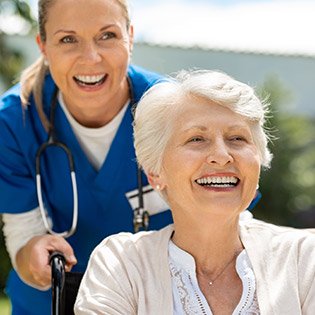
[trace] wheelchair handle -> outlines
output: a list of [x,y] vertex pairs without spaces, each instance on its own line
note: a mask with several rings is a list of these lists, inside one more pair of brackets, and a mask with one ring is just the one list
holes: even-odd
[[53,252],[50,256],[51,273],[52,285],[52,315],[60,315],[62,314],[61,303],[61,298],[65,282],[65,263],[66,261],[64,255],[60,252],[55,251],[57,252]]

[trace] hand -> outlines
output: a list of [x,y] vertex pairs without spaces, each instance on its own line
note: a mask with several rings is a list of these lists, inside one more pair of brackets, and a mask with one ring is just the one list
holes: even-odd
[[59,236],[49,235],[42,235],[40,236],[36,236],[27,242],[17,253],[16,258],[17,272],[23,281],[31,286],[41,290],[46,290],[50,288],[51,284],[51,268],[49,260],[50,254],[54,251],[58,251],[63,253],[66,259],[65,270],[69,272],[74,264],[78,263],[74,255],[73,250],[69,243],[63,238]]

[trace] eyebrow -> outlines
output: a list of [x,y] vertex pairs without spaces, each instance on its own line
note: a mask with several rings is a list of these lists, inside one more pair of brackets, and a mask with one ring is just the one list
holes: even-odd
[[61,30],[57,30],[53,35],[56,35],[60,33],[74,34],[77,32],[69,30],[59,29]]
[[[189,132],[193,130],[198,130],[202,132],[205,132],[209,129],[205,126],[201,125],[192,125],[182,131],[184,132]],[[237,125],[233,125],[229,127],[228,126],[228,130],[232,130],[230,131],[237,130],[246,130],[247,128],[247,126],[242,124],[235,124]]]
[[182,131],[186,132],[190,132],[192,130],[196,129],[201,131],[204,132],[208,130],[208,128],[204,126],[198,125],[192,125],[194,126],[190,126]]
[[[58,30],[53,34],[56,35],[59,33],[75,34],[76,34],[76,32],[72,30],[62,29]],[[110,24],[108,25],[107,25],[103,27],[98,31],[101,32],[109,28],[117,26],[116,24]]]

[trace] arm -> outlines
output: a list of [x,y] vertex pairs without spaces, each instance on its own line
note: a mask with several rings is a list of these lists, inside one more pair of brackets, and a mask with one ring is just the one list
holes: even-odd
[[[8,95],[4,99],[0,99],[0,211],[3,215],[4,225],[4,232],[6,240],[6,245],[14,267],[23,281],[30,285],[41,289],[45,289],[50,286],[50,274],[49,257],[50,251],[55,250],[63,251],[68,259],[68,270],[76,261],[71,246],[62,238],[46,235],[46,231],[43,225],[38,208],[36,189],[33,165],[33,154],[31,148],[36,145],[36,137],[33,133],[34,123],[32,117],[30,120],[31,111],[27,110],[23,112],[20,105],[18,95]],[[25,209],[35,209],[32,211],[25,212]]]
[[6,246],[13,265],[22,280],[28,284],[40,290],[44,290],[50,288],[51,278],[51,272],[49,262],[49,256],[52,251],[57,250],[64,253],[67,261],[66,266],[68,272],[76,262],[71,246],[61,237],[47,235],[38,208],[21,214],[3,214],[3,219],[4,225],[3,230],[6,242]]
[[105,241],[95,249],[91,257],[85,274],[81,283],[74,309],[76,315],[86,315],[99,314],[114,315],[137,314],[137,309],[135,300],[136,288],[132,285],[132,281],[130,273],[130,266],[128,263],[128,259],[124,254],[123,247],[117,247]]
[[314,314],[315,306],[315,279],[313,279],[312,284],[308,292],[306,299],[303,304],[302,307],[302,314],[306,315],[310,315]]
[[315,306],[315,244],[314,229],[306,229],[312,233],[310,237],[305,239],[303,243],[300,245],[299,264],[300,267],[299,272],[299,285],[301,294],[302,312],[303,315],[310,315],[314,314]]

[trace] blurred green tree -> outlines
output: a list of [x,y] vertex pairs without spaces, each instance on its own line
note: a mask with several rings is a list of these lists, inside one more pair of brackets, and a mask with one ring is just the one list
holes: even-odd
[[[257,92],[264,98],[268,95],[268,100],[270,104],[271,113],[268,122],[271,134],[274,139],[270,148],[274,156],[272,163],[271,169],[262,172],[260,188],[263,198],[255,208],[254,213],[256,217],[278,224],[303,227],[306,227],[307,223],[300,220],[301,214],[315,206],[315,196],[314,192],[315,182],[315,127],[314,120],[304,116],[293,115],[285,106],[293,96],[282,84],[276,77],[269,77]],[[314,216],[313,223],[315,219],[315,212]]]
[[10,31],[10,26],[13,21],[20,24],[24,30],[31,30],[35,28],[35,22],[32,16],[30,8],[28,1],[16,0],[0,0],[0,21],[3,21],[0,24],[0,73],[1,79],[8,88],[12,83],[16,77],[17,73],[19,73],[23,64],[23,57],[21,53],[13,48],[8,46],[5,39],[5,35],[11,32],[14,32],[13,25]]

